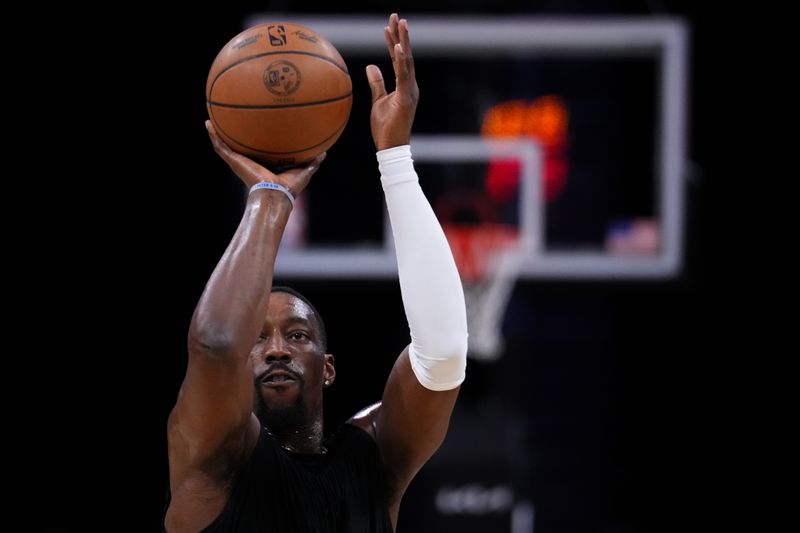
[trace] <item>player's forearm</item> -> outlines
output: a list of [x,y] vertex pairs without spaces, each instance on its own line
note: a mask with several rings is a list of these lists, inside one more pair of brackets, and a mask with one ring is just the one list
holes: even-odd
[[420,187],[407,146],[379,152],[380,170],[396,248],[400,285],[412,339],[412,367],[423,385],[434,390],[444,390],[455,387],[462,381],[466,362],[466,345],[467,339],[466,312],[461,281],[448,243],[440,224]]
[[249,353],[262,326],[267,306],[279,243],[292,207],[282,193],[274,191],[257,191],[250,195],[240,224],[232,240],[210,278],[195,310],[190,329],[190,342],[204,350],[220,355],[244,356]]

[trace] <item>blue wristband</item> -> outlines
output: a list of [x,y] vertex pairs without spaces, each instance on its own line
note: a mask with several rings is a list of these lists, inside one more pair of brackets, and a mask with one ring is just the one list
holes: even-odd
[[290,202],[293,208],[294,207],[295,199],[291,192],[285,187],[279,184],[270,182],[259,182],[252,186],[249,191],[249,194],[259,189],[267,189],[276,190],[282,192],[286,195]]

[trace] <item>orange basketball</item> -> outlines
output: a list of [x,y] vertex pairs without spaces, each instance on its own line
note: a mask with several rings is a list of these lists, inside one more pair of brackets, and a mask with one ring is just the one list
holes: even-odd
[[287,22],[274,22],[257,25],[242,32],[229,41],[218,54],[209,71],[206,88],[207,109],[210,118],[223,140],[234,150],[275,168],[286,167],[303,164],[331,147],[341,135],[347,123],[352,105],[352,84],[346,64],[337,49],[325,38],[310,28]]

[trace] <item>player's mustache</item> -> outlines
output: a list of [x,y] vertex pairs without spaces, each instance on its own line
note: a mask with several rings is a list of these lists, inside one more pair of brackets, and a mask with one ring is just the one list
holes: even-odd
[[286,364],[282,362],[276,362],[263,371],[259,373],[256,377],[255,382],[257,384],[263,381],[266,376],[271,373],[277,371],[282,371],[292,376],[295,380],[299,381],[303,381],[301,374],[291,368]]

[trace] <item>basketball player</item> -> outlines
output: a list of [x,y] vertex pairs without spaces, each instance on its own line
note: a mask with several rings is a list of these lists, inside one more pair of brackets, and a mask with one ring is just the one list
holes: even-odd
[[290,288],[272,287],[273,265],[294,198],[303,191],[324,157],[319,157],[306,167],[275,174],[227,147],[207,122],[214,149],[251,190],[239,228],[212,275],[195,310],[188,337],[188,369],[168,422],[170,500],[164,523],[167,533],[228,532],[350,532],[394,532],[402,498],[411,480],[442,443],[465,371],[467,343],[466,314],[460,279],[445,236],[417,181],[409,146],[418,93],[407,22],[392,14],[384,31],[396,79],[396,89],[387,95],[381,71],[373,64],[366,68],[372,95],[371,128],[396,247],[401,292],[412,340],[398,357],[385,386],[382,401],[359,412],[327,439],[323,435],[323,389],[332,385],[336,377],[333,355],[327,353],[323,320],[310,302]]

